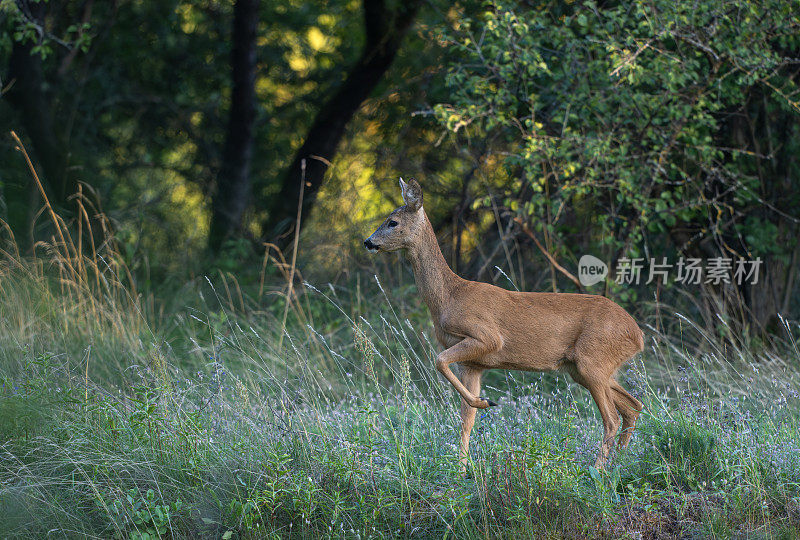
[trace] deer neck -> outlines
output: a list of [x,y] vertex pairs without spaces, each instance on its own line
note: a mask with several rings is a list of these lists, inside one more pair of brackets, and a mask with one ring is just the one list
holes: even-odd
[[407,249],[407,256],[412,266],[418,291],[434,317],[438,317],[441,313],[445,302],[449,300],[451,288],[459,278],[450,268],[446,262],[440,248],[431,224],[426,215],[420,240]]

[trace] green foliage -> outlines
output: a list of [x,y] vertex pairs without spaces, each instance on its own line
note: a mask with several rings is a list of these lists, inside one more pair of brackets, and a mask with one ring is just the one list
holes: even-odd
[[[521,452],[509,454],[503,461],[502,474],[497,492],[500,502],[499,506],[505,509],[511,522],[523,525],[528,524],[533,519],[548,523],[552,526],[557,526],[558,520],[568,520],[588,513],[589,509],[583,500],[585,467],[579,461],[573,446],[574,440],[566,439],[556,440],[550,435],[530,437],[524,440]],[[600,474],[592,468],[595,474]]]
[[181,512],[183,506],[180,499],[168,504],[159,504],[153,489],[148,489],[143,496],[136,488],[130,488],[124,497],[108,501],[99,495],[99,503],[104,510],[108,511],[115,520],[117,528],[115,538],[129,538],[133,540],[150,540],[165,537],[170,531],[174,517]]
[[701,491],[716,486],[724,470],[723,458],[719,453],[716,430],[710,429],[696,420],[681,414],[677,418],[658,421],[645,429],[653,435],[653,462],[662,464],[653,470],[651,481],[656,485],[665,488],[677,483],[680,488],[695,491]]
[[[70,166],[96,205],[101,198],[111,215],[134,272],[184,272],[190,260],[195,271],[202,266],[199,256],[207,243],[209,200],[220,164],[231,91],[230,66],[232,2],[176,0],[87,4],[79,1],[1,0],[0,13],[0,95],[11,87],[5,75],[15,43],[31,43],[46,100],[42,117],[24,117],[32,125],[43,120],[51,121],[57,142],[70,157]],[[263,201],[270,198],[317,111],[357,57],[364,28],[360,2],[332,1],[320,6],[294,0],[260,3],[258,35],[258,72],[255,84],[258,128],[252,166],[253,203],[246,218],[248,227],[263,216]],[[8,214],[26,221],[32,195],[25,165],[6,136],[14,128],[28,144],[38,167],[41,161],[19,109],[3,98],[0,102],[0,158],[2,162],[0,214],[19,236],[25,228]],[[246,266],[237,247],[221,266]],[[44,185],[58,181],[41,174]],[[163,276],[151,275],[157,283]]]
[[[61,47],[67,50],[75,49],[84,53],[88,51],[92,41],[92,25],[88,22],[82,22],[67,25],[63,30],[61,35],[54,34],[47,26],[43,20],[38,20],[31,15],[32,7],[38,8],[46,7],[50,0],[27,0],[23,2],[17,2],[13,0],[0,0],[0,31],[2,31],[2,25],[6,25],[10,36],[15,42],[32,44],[30,54],[39,56],[43,60],[54,53],[54,47]],[[5,48],[10,48],[10,42],[0,44],[0,51]]]
[[[798,110],[796,73],[789,68],[800,47],[795,2],[784,0],[761,2],[738,0],[690,2],[598,3],[590,0],[576,3],[541,2],[530,8],[525,3],[487,2],[481,15],[466,19],[444,38],[463,55],[446,77],[453,96],[435,108],[439,122],[452,132],[468,132],[468,141],[497,140],[513,181],[506,187],[504,204],[510,211],[532,221],[534,228],[553,237],[555,250],[568,254],[587,246],[614,262],[625,249],[625,256],[641,255],[643,244],[663,251],[671,239],[686,239],[674,247],[685,250],[698,238],[712,235],[736,243],[736,248],[756,255],[772,248],[784,254],[794,246],[775,243],[774,237],[791,237],[791,223],[768,211],[776,205],[795,216],[797,186],[780,194],[763,184],[774,180],[782,159],[776,152],[765,157],[753,146],[763,142],[760,131],[744,133],[732,114],[793,127],[783,141],[796,151]],[[797,179],[797,167],[789,164],[786,174]],[[772,112],[754,110],[762,105]],[[785,206],[783,196],[794,201]]]
[[61,413],[71,411],[81,402],[75,389],[67,385],[61,386],[64,382],[54,355],[49,353],[41,353],[25,361],[25,372],[27,376],[21,378],[9,376],[8,372],[0,376],[0,440],[7,441],[21,446],[37,437],[58,431]]

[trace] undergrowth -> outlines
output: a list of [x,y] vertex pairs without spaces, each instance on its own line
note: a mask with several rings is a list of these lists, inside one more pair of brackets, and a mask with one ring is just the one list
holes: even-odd
[[433,374],[434,346],[421,316],[410,320],[376,281],[369,298],[354,299],[351,291],[307,286],[283,333],[279,311],[240,309],[210,281],[196,285],[193,294],[205,300],[158,320],[127,321],[144,317],[136,308],[82,330],[54,281],[9,267],[2,278],[0,345],[0,529],[13,536],[39,537],[51,534],[128,538],[213,536],[218,537],[517,537],[525,533],[575,538],[639,533],[649,536],[742,534],[791,535],[800,523],[800,437],[794,348],[787,348],[785,360],[749,356],[746,350],[721,352],[699,328],[688,327],[705,349],[696,355],[651,331],[645,353],[624,372],[623,379],[646,406],[629,451],[615,455],[606,471],[592,469],[601,426],[587,393],[560,375],[497,373],[487,378],[486,394],[498,398],[499,408],[483,411],[473,434],[469,477],[460,477],[457,464],[458,403],[456,394]]
[[[629,450],[614,454],[606,471],[591,468],[601,435],[600,421],[588,394],[561,374],[488,373],[483,391],[501,406],[481,412],[471,440],[471,460],[467,478],[457,471],[458,395],[437,377],[433,364],[436,352],[426,315],[410,290],[385,288],[377,279],[353,288],[305,285],[291,294],[261,284],[247,291],[229,274],[187,283],[157,309],[155,300],[138,292],[112,240],[90,249],[74,244],[64,222],[50,213],[60,238],[25,259],[9,247],[0,260],[0,532],[9,537],[218,538],[449,538],[749,536],[791,538],[800,535],[800,451],[797,322],[784,320],[785,339],[767,352],[721,340],[678,313],[666,315],[683,330],[674,337],[646,327],[646,350],[619,374],[624,384],[646,405]],[[284,260],[266,261],[288,274]]]

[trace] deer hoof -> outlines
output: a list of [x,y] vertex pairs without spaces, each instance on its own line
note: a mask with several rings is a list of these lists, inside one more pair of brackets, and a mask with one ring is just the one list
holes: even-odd
[[489,407],[497,406],[497,403],[496,403],[491,400],[487,398],[481,398],[484,402],[488,404],[488,408]]

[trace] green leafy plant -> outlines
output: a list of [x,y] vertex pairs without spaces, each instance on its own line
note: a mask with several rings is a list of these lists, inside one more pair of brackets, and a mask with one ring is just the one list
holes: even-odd
[[180,499],[168,504],[157,501],[154,489],[148,489],[143,495],[138,489],[132,488],[122,497],[114,499],[109,503],[101,499],[103,504],[118,521],[118,529],[115,536],[119,538],[129,538],[137,540],[149,540],[163,537],[171,531],[173,517],[182,510],[183,504]]

